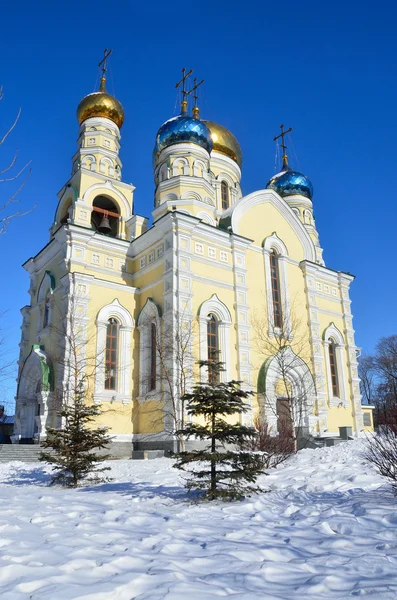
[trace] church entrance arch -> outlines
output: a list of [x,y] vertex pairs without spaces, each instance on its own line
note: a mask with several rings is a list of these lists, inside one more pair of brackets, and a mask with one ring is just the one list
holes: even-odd
[[316,391],[312,374],[305,361],[296,355],[290,347],[285,347],[278,354],[267,359],[260,369],[258,380],[258,395],[262,417],[268,424],[273,435],[281,432],[285,428],[292,430],[298,428],[310,428],[310,417],[314,415],[315,395]]
[[16,403],[16,412],[14,433],[18,436],[20,443],[28,443],[45,435],[45,429],[48,422],[52,417],[50,406],[52,398],[53,377],[52,366],[43,348],[35,345],[26,360],[22,369],[18,389]]

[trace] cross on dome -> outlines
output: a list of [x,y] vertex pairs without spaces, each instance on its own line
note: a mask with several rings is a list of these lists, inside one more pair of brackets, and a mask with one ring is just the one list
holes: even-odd
[[186,73],[186,68],[182,68],[182,79],[174,86],[179,89],[179,86],[182,86],[181,91],[182,96],[181,109],[181,114],[187,114],[187,105],[188,107],[187,97],[189,93],[186,89],[186,81],[191,74],[193,73],[193,69],[190,69],[188,73]]
[[273,138],[275,142],[276,141],[280,138],[282,139],[281,144],[280,144],[283,151],[282,159],[283,163],[283,168],[288,168],[288,157],[286,153],[287,147],[284,142],[285,135],[293,131],[291,126],[287,131],[284,131],[284,124],[280,125],[281,132],[279,135]]

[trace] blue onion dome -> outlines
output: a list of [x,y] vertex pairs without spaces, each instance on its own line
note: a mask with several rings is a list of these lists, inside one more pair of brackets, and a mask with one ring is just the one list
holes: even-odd
[[183,114],[166,121],[160,128],[157,134],[154,152],[154,158],[165,148],[178,143],[193,143],[199,145],[210,153],[212,149],[213,145],[210,131],[206,124],[198,118],[193,117],[186,114]]
[[285,197],[295,195],[301,195],[311,200],[313,196],[313,186],[308,177],[301,173],[293,170],[288,165],[283,167],[280,173],[273,176],[269,181],[266,186],[267,189],[272,189],[278,193],[281,197]]

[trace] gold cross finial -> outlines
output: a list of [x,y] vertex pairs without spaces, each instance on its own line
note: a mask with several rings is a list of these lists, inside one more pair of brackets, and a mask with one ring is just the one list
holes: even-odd
[[274,141],[276,141],[280,138],[282,138],[281,147],[283,151],[282,159],[283,163],[283,169],[284,167],[288,168],[288,157],[286,153],[287,146],[285,145],[284,141],[285,135],[291,132],[292,130],[291,126],[287,131],[284,131],[284,124],[280,125],[281,132],[278,136],[274,137]]
[[204,79],[198,83],[197,82],[197,78],[194,78],[193,83],[194,81],[194,84],[192,88],[188,93],[188,95],[193,94],[194,101],[193,114],[194,118],[199,118],[199,109],[197,105],[198,95],[197,96],[197,91],[198,87],[204,83]]
[[106,91],[106,78],[107,64],[107,60],[112,53],[112,49],[109,49],[105,48],[104,51],[104,56],[103,58],[98,65],[98,66],[102,71],[102,75],[100,81],[100,91]]
[[187,97],[189,93],[186,89],[186,81],[189,76],[193,73],[193,69],[191,69],[187,74],[185,68],[183,68],[182,71],[182,79],[174,86],[177,88],[181,85],[182,85],[181,94],[182,92],[181,113],[182,114],[186,114],[187,112],[187,105],[188,107]]

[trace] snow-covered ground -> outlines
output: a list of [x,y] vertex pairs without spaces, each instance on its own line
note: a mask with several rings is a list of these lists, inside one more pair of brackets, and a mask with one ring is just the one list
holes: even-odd
[[111,463],[113,482],[77,490],[47,488],[49,477],[41,465],[14,463],[0,466],[0,600],[70,600],[209,600],[229,597],[237,600],[249,600],[347,598],[364,595],[379,600],[397,599],[397,500],[388,486],[360,457],[364,441],[354,441],[332,448],[302,451],[288,463],[260,479],[261,487],[271,492],[253,496],[242,502],[195,504],[188,500],[181,480],[170,459],[147,461],[115,461]]

